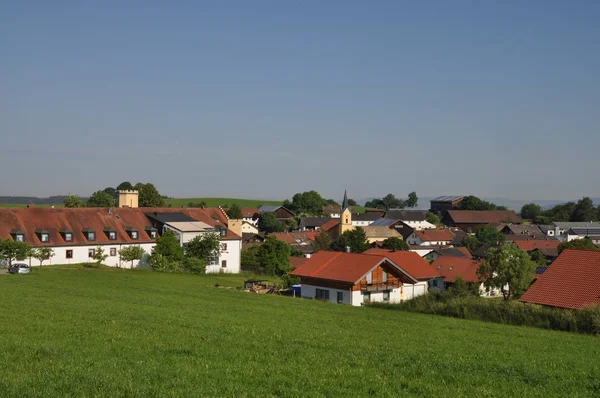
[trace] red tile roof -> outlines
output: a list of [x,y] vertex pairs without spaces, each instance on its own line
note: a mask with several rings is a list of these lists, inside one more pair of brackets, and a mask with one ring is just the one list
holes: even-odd
[[380,256],[340,252],[320,251],[316,253],[303,264],[291,272],[292,275],[352,283],[358,282],[370,271],[386,259]]
[[438,272],[431,268],[430,264],[415,252],[405,251],[392,251],[385,249],[372,248],[363,253],[363,254],[382,256],[388,258],[402,269],[412,276],[417,279],[427,279],[440,276]]
[[321,228],[320,229],[327,232],[334,228],[338,226],[340,222],[340,220],[336,218],[335,218],[321,226]]
[[450,231],[446,229],[440,229],[438,230],[431,230],[413,231],[422,241],[452,241],[455,235]]
[[514,241],[513,243],[522,250],[527,251],[527,252],[532,251],[536,249],[557,249],[561,241],[555,240],[520,240],[518,241]]
[[459,224],[463,223],[468,224],[478,224],[501,223],[508,222],[517,223],[521,223],[521,220],[515,212],[511,210],[498,210],[488,211],[466,210],[448,210],[448,214],[451,218],[453,222]]
[[299,257],[291,256],[289,259],[289,263],[292,268],[296,268],[305,263],[308,259],[309,258],[303,257]]
[[269,234],[270,237],[274,237],[275,239],[283,241],[290,244],[294,244],[309,241],[314,241],[314,232],[309,233],[307,232],[285,232],[281,233],[275,233]]
[[259,214],[259,212],[258,208],[242,208],[240,209],[243,216],[243,218],[250,218],[254,217],[255,214]]
[[[154,241],[146,230],[152,226],[145,213],[150,212],[180,212],[214,227],[218,225],[226,225],[219,209],[182,208],[38,208],[0,209],[0,238],[12,238],[11,231],[17,228],[25,233],[25,241],[33,246],[99,245],[104,244],[135,243],[150,243]],[[49,232],[49,242],[41,242],[40,237],[35,231],[41,229]],[[96,237],[94,241],[88,241],[82,230],[87,228],[95,232]],[[138,239],[132,239],[126,230],[127,226],[138,230]],[[116,240],[109,240],[104,229],[113,229],[117,235]],[[72,241],[65,241],[61,230],[68,230],[72,232]],[[227,236],[221,240],[232,240],[241,238],[227,229]]]
[[479,282],[480,280],[476,273],[483,261],[464,257],[442,256],[429,265],[443,277],[445,282],[455,282],[456,278],[460,276],[466,282]]
[[560,255],[544,273],[542,278],[538,278],[522,297],[520,301],[556,307],[575,309],[581,309],[588,305],[600,304],[600,251],[572,250],[568,249],[563,251]]

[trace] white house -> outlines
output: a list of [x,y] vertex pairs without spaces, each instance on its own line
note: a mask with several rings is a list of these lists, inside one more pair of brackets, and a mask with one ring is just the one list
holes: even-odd
[[455,235],[450,231],[446,229],[441,229],[439,230],[426,230],[418,231],[416,230],[411,233],[406,240],[409,245],[424,246],[441,246],[450,245]]
[[415,210],[390,209],[386,213],[384,218],[389,219],[400,221],[409,227],[415,230],[436,229],[436,225],[429,223],[426,219],[428,213],[427,211]]
[[459,277],[468,283],[478,284],[480,295],[484,297],[495,297],[502,294],[501,290],[496,288],[486,288],[477,274],[477,271],[484,260],[476,260],[467,257],[441,256],[430,265],[442,278],[435,278],[430,281],[429,289],[442,291],[453,285]]

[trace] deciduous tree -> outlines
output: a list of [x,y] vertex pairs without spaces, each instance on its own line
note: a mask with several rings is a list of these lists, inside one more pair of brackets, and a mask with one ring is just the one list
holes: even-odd
[[181,246],[179,241],[172,230],[166,230],[163,235],[156,239],[156,244],[153,250],[153,254],[159,254],[164,257],[170,261],[178,263],[183,260],[184,256],[184,248]]
[[316,251],[327,250],[331,250],[331,246],[332,242],[331,236],[326,231],[320,230],[315,234],[315,239],[313,243],[313,249]]
[[141,207],[164,207],[164,200],[154,185],[150,183],[138,183],[134,188],[139,191],[138,198],[138,205]]
[[578,201],[574,208],[571,216],[570,221],[577,222],[585,222],[598,221],[598,209],[594,205],[592,200],[588,197],[585,197]]
[[520,214],[521,218],[530,220],[534,220],[543,213],[543,209],[537,204],[533,203],[529,203],[522,206]]
[[30,257],[31,253],[31,247],[25,242],[21,242],[10,239],[0,239],[0,259],[8,262],[9,266],[12,265],[13,260],[19,260],[24,259]]
[[124,181],[118,185],[116,189],[119,190],[133,190],[134,188],[134,186],[128,181]]
[[257,255],[260,266],[268,272],[272,273],[281,277],[289,272],[290,268],[289,261],[291,250],[290,245],[285,242],[278,240],[273,237],[268,237],[259,247]]
[[337,251],[346,251],[346,248],[349,247],[351,252],[356,253],[361,253],[365,251],[370,247],[367,241],[366,234],[363,228],[358,227],[355,229],[346,231],[337,238],[332,244],[332,250]]
[[528,254],[512,244],[508,244],[495,248],[490,248],[488,257],[482,264],[477,272],[478,276],[483,280],[485,285],[491,287],[501,289],[505,300],[509,299],[515,295],[521,295],[530,285],[533,279],[536,264],[531,260]]
[[231,219],[235,219],[233,220],[241,219],[244,217],[240,208],[237,204],[233,204],[226,212],[230,220]]
[[441,222],[441,221],[438,215],[435,214],[430,212],[431,213],[427,213],[426,217],[426,221],[430,223],[435,225],[439,225]]
[[41,247],[39,248],[33,249],[31,252],[31,256],[35,258],[40,262],[40,266],[42,266],[44,261],[49,259],[55,255],[53,249],[49,247]]
[[413,208],[417,206],[418,204],[418,197],[416,193],[417,192],[412,191],[414,192],[409,193],[408,197],[405,203],[406,205],[406,207]]
[[302,212],[307,213],[313,215],[318,215],[322,214],[322,208],[328,204],[328,201],[322,197],[318,192],[313,190],[300,193],[296,193],[292,198],[291,202],[287,201],[284,203],[284,207],[288,207],[293,211],[298,213]]
[[75,195],[70,194],[64,201],[64,206],[68,208],[76,208],[85,207],[86,204],[82,199]]
[[559,254],[566,249],[583,250],[600,250],[599,248],[595,246],[591,239],[586,237],[581,239],[576,239],[569,242],[563,242],[559,244],[558,249]]
[[275,213],[271,212],[266,212],[261,214],[257,225],[259,230],[267,233],[282,232],[286,230],[285,226],[277,219]]
[[396,250],[400,251],[403,250],[405,251],[410,249],[408,245],[404,240],[397,237],[391,237],[384,240],[381,247],[385,249],[397,251]]
[[134,245],[130,246],[127,246],[120,250],[119,254],[121,261],[131,262],[131,268],[135,267],[134,266],[134,261],[141,260],[146,253],[142,247],[138,245]]
[[115,200],[113,196],[104,191],[95,191],[90,197],[87,202],[87,207],[115,207]]
[[215,233],[205,233],[197,236],[188,242],[186,249],[186,257],[191,257],[200,259],[208,263],[209,258],[216,255],[218,256],[220,249],[220,243],[219,235]]
[[490,202],[485,201],[475,196],[471,195],[463,198],[456,209],[461,210],[497,210],[497,206]]
[[102,247],[98,246],[95,250],[93,255],[91,258],[96,262],[96,266],[100,266],[108,257],[108,255],[107,255]]

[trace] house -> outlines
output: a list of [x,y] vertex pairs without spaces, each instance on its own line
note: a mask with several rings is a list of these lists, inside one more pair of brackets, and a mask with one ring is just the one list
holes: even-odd
[[258,208],[240,208],[242,215],[242,220],[255,226],[258,224],[258,220],[260,216],[260,212],[259,212]]
[[427,293],[430,280],[440,277],[439,273],[431,268],[427,261],[416,253],[408,251],[393,251],[385,249],[372,248],[364,252],[364,254],[380,256],[383,256],[397,264],[404,270],[419,282],[414,283],[403,283],[404,292],[404,300],[408,300],[425,294]]
[[434,213],[439,215],[443,215],[449,210],[456,209],[464,197],[462,196],[440,196],[435,198],[430,201],[430,211]]
[[434,229],[430,230],[415,230],[406,240],[409,245],[426,246],[445,246],[450,244],[454,237],[454,234],[448,229]]
[[296,268],[291,274],[300,278],[301,288],[301,296],[305,298],[318,299],[335,303],[359,306],[369,302],[385,302],[396,303],[406,300],[407,290],[404,286],[419,283],[418,279],[410,275],[401,265],[397,264],[385,256],[377,255],[323,251],[319,251],[304,263]]
[[522,296],[519,301],[548,306],[571,309],[581,309],[593,305],[600,305],[600,251],[573,250],[565,249],[551,266],[544,271],[543,276],[538,278]]
[[555,235],[555,227],[551,225],[538,225],[543,234],[549,237],[554,237]]
[[545,239],[547,236],[540,228],[539,226],[535,225],[507,224],[503,224],[499,231],[506,236],[507,240],[510,240],[510,237],[519,236],[524,236],[528,238],[541,239]]
[[284,221],[284,222],[295,216],[295,213],[288,209],[283,206],[263,206],[258,209],[260,214],[265,213],[271,212],[274,213],[279,221]]
[[443,290],[447,289],[453,285],[459,277],[468,283],[478,284],[481,296],[494,297],[501,294],[500,289],[485,287],[477,274],[477,272],[483,261],[465,257],[446,256],[442,256],[437,258],[430,266],[438,272],[441,276],[442,283],[434,279],[430,283],[429,288]]
[[287,243],[293,248],[303,253],[304,257],[310,257],[315,251],[313,244],[315,237],[315,232],[285,232],[283,233],[273,233],[269,235],[269,236]]
[[573,227],[566,231],[564,235],[567,242],[577,239],[581,239],[586,238],[590,239],[596,245],[600,243],[600,226],[593,227],[589,227],[583,228]]
[[243,233],[242,236],[242,245],[245,246],[264,242],[265,238],[260,235],[252,233]]
[[585,236],[590,235],[600,234],[600,222],[553,222],[549,226],[554,229],[554,236],[558,238],[559,240],[564,241],[568,240],[569,231],[572,237],[571,240],[576,239],[575,235],[581,235]]
[[[136,208],[128,205],[115,208],[26,208],[0,209],[0,238],[26,242],[33,247],[50,247],[54,252],[54,256],[48,259],[44,264],[73,264],[90,262],[99,246],[108,256],[104,262],[108,266],[131,267],[131,262],[121,262],[118,254],[121,249],[133,245],[142,247],[149,255],[156,244],[156,240],[165,230],[170,229],[177,233],[181,244],[187,243],[192,237],[204,233],[218,233],[221,244],[219,253],[212,258],[212,263],[208,265],[207,272],[223,272],[238,273],[240,268],[241,237],[228,230],[222,221],[227,221],[218,216],[219,210],[195,208]],[[146,257],[132,265],[135,267],[146,266]],[[39,265],[38,261],[30,258],[24,260],[31,265]]]
[[[336,204],[330,204],[322,207],[322,212],[325,217],[336,218],[340,218],[342,210],[341,206]],[[351,213],[352,212],[352,208],[350,208]]]
[[301,231],[315,231],[319,229],[323,225],[328,223],[332,219],[329,217],[302,217],[299,224],[298,229]]
[[378,213],[370,213],[364,212],[366,213],[356,213],[352,214],[352,226],[360,226],[362,227],[371,225],[372,223],[380,218],[380,214]]
[[522,250],[528,252],[533,251],[537,249],[547,249],[558,250],[558,247],[561,242],[557,240],[545,240],[526,240],[514,241],[513,243]]
[[242,224],[241,229],[242,234],[247,234],[251,233],[252,234],[256,234],[260,233],[255,223],[248,222],[243,220]]
[[448,256],[459,257],[472,258],[472,256],[468,249],[464,247],[448,247],[444,248],[440,248],[433,250],[429,253],[422,257],[428,261],[434,261],[438,258],[442,256]]
[[448,210],[446,214],[443,218],[443,223],[448,226],[457,227],[466,232],[473,232],[477,227],[488,224],[507,223],[520,224],[521,220],[515,212],[511,210]]
[[368,244],[373,242],[382,241],[386,239],[394,237],[397,238],[402,239],[401,234],[397,231],[388,227],[382,226],[364,226],[366,227],[361,227],[365,232]]
[[415,210],[389,209],[385,215],[385,219],[398,220],[409,227],[416,230],[434,229],[437,227],[433,224],[429,223],[426,219],[428,212],[429,211]]

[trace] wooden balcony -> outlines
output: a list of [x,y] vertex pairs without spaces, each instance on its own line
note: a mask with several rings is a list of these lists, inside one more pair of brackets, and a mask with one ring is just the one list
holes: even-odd
[[389,281],[387,282],[378,282],[369,284],[365,283],[361,283],[360,286],[361,291],[366,292],[373,292],[391,290],[399,287],[400,285],[399,281]]

